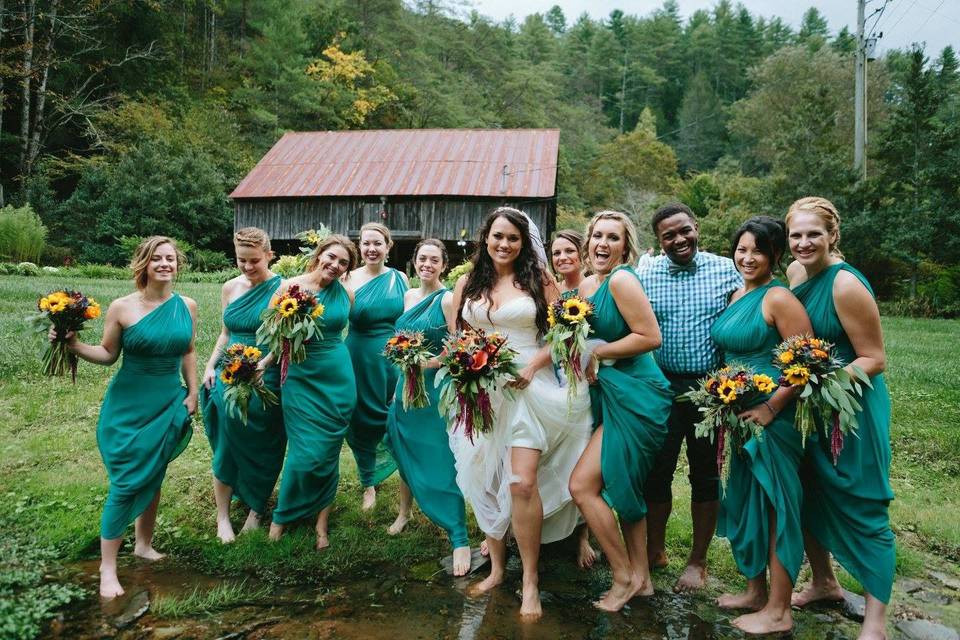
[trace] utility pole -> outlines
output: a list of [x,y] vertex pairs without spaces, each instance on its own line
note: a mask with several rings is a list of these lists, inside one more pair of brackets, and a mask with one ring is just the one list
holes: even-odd
[[857,0],[857,26],[855,82],[855,131],[854,168],[864,179],[866,176],[866,164],[865,157],[866,135],[866,52],[865,27],[865,0]]

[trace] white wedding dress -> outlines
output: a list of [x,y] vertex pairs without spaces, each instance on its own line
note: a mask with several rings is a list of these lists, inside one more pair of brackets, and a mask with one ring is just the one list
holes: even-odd
[[[450,433],[450,445],[455,457],[458,486],[472,508],[480,528],[491,538],[503,539],[510,524],[512,507],[510,480],[513,476],[511,466],[511,447],[523,447],[542,451],[537,475],[544,516],[541,540],[544,544],[562,539],[572,534],[580,516],[568,489],[570,476],[589,440],[592,428],[589,395],[586,384],[578,385],[578,392],[568,413],[567,389],[560,386],[551,365],[538,370],[527,389],[512,389],[512,397],[498,390],[491,394],[495,425],[489,434],[474,434],[473,444],[467,439],[461,427]],[[488,315],[485,301],[468,300],[463,307],[463,319],[475,328],[499,332],[507,337],[507,345],[518,352],[517,367],[522,368],[542,346],[537,337],[535,301],[527,295],[511,300]]]

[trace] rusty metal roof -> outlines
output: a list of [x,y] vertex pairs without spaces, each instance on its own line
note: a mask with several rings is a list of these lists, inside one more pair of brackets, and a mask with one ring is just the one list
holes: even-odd
[[229,197],[234,198],[398,196],[424,196],[433,195],[510,198],[521,197],[545,198],[555,196],[559,135],[559,129],[419,129],[304,132],[287,132],[240,183]]

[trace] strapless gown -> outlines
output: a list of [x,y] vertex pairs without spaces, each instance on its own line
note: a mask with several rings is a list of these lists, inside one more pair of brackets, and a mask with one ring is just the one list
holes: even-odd
[[[530,448],[542,451],[537,475],[544,516],[541,541],[547,543],[563,539],[572,533],[578,522],[579,514],[569,492],[568,485],[572,471],[589,441],[592,425],[588,387],[582,384],[568,411],[567,389],[559,385],[551,367],[547,365],[538,371],[527,388],[506,393],[498,390],[491,394],[495,421],[493,429],[487,434],[475,434],[473,444],[464,435],[461,427],[450,432],[450,445],[455,457],[458,486],[472,508],[480,529],[494,539],[503,539],[510,525],[512,506],[510,488],[512,447]],[[535,323],[536,307],[532,298],[524,296],[511,300],[490,314],[484,301],[467,301],[463,309],[463,319],[475,328],[499,332],[507,337],[507,345],[518,352],[517,364],[521,369],[542,346]]]

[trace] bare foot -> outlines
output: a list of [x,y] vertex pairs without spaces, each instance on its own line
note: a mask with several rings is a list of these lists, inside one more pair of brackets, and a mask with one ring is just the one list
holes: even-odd
[[865,624],[861,630],[857,640],[887,640],[887,636],[883,628],[869,628],[869,624]]
[[467,595],[474,596],[485,594],[499,585],[503,582],[503,573],[491,573],[488,577],[481,581],[470,585],[467,590]]
[[235,536],[231,522],[227,519],[218,519],[217,524],[217,536],[223,544],[228,544],[235,541]]
[[724,594],[717,598],[717,605],[723,609],[747,609],[755,611],[761,610],[766,604],[768,596],[766,592],[748,590],[741,593],[735,594]]
[[595,562],[597,557],[596,551],[590,545],[588,536],[585,535],[580,538],[578,546],[577,563],[581,569],[591,569]]
[[678,579],[673,588],[674,593],[692,593],[701,589],[705,586],[707,574],[706,568],[698,565],[688,564]]
[[282,535],[284,531],[284,525],[277,524],[275,523],[271,523],[269,534],[269,539],[275,542],[279,540]]
[[782,612],[764,609],[755,613],[743,615],[733,620],[731,624],[749,634],[760,634],[781,633],[789,631],[793,628],[792,616],[789,608]]
[[459,547],[453,550],[453,575],[458,577],[466,575],[470,571],[471,565],[471,550],[469,546],[462,547]]
[[371,486],[364,489],[361,507],[361,510],[365,512],[372,510],[375,506],[376,502],[376,488]]
[[316,541],[316,550],[319,551],[326,549],[330,546],[329,538],[326,532],[319,532],[318,530]]
[[134,555],[140,558],[151,561],[156,561],[165,557],[165,554],[162,554],[153,549],[151,545],[136,545],[134,551]]
[[124,594],[124,591],[119,581],[115,570],[107,570],[100,568],[100,582],[99,591],[100,597],[107,599],[111,599]]
[[818,601],[841,601],[843,597],[842,589],[837,582],[833,581],[832,582],[819,584],[812,582],[801,591],[793,593],[791,599],[791,606],[801,608]]
[[650,569],[657,569],[666,567],[669,563],[668,557],[665,551],[660,551],[653,553],[649,553],[648,558]]
[[256,530],[259,528],[261,520],[261,516],[254,511],[250,510],[247,518],[240,532],[241,534]]
[[615,580],[610,589],[597,601],[593,603],[596,608],[606,611],[614,612],[618,611],[635,596],[640,595],[644,591],[650,591],[646,595],[652,594],[652,584],[648,583],[645,584],[633,575],[629,581],[620,582]]
[[522,591],[522,600],[520,612],[521,617],[527,621],[532,621],[542,617],[542,609],[538,586],[531,584],[529,585],[524,585]]
[[480,547],[480,551],[481,555],[485,557],[489,556],[489,551],[488,546],[486,540],[485,540],[481,542]]
[[388,535],[395,536],[402,532],[409,521],[409,515],[400,513],[396,519],[387,529]]

